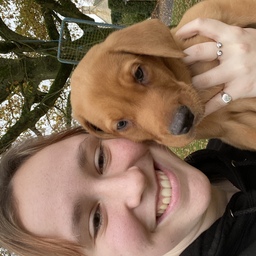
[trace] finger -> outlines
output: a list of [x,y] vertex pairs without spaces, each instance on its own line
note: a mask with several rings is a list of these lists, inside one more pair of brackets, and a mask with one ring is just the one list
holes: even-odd
[[183,60],[186,64],[190,65],[197,61],[212,61],[217,58],[216,51],[217,53],[216,43],[214,42],[205,42],[207,43],[202,43],[194,45],[184,50],[184,53],[188,54],[187,55]]
[[227,83],[226,83],[225,87],[228,88],[228,89],[232,95],[232,97],[234,100],[244,98],[251,98],[256,97],[256,92],[255,81],[254,77],[248,76],[250,77],[241,76],[243,77],[238,77],[235,79]]
[[229,32],[230,26],[220,21],[211,19],[206,19],[198,18],[186,24],[176,32],[176,36],[181,38],[182,39],[186,39],[194,36],[197,35],[205,36],[212,39],[216,41],[219,41],[219,35],[222,35]]
[[206,116],[216,111],[224,106],[225,106],[225,105],[221,99],[221,94],[219,93],[213,97],[210,101],[206,103],[205,107],[205,111],[204,116]]
[[229,63],[223,63],[222,65],[216,66],[216,67],[205,72],[199,75],[192,77],[192,82],[194,87],[198,89],[205,89],[213,86],[216,85],[225,83],[234,79],[236,75],[234,70],[230,71],[232,68]]
[[225,93],[232,97],[232,101],[239,99],[239,98],[243,98],[243,96],[241,97],[241,94],[237,88],[237,86],[232,85],[238,82],[233,81],[232,83],[227,84],[225,88],[220,92],[214,96],[211,100],[206,103],[205,108],[205,116],[206,116],[231,103],[224,103],[226,102],[222,99],[223,93]]
[[[225,103],[222,99],[222,92],[221,92],[217,94],[210,100],[210,101],[206,103],[205,107],[205,111],[204,115],[206,116],[210,114],[227,105],[229,103]],[[227,93],[227,92],[225,88],[225,93]],[[231,94],[228,93],[230,96]],[[233,101],[233,98],[232,99]]]

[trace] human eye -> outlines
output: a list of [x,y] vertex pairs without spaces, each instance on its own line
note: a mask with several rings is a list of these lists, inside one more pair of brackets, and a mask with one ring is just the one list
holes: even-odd
[[96,150],[96,156],[95,163],[97,171],[101,174],[103,174],[104,169],[106,160],[104,149],[104,146],[103,148],[101,141],[99,145],[99,146]]
[[96,239],[99,231],[101,227],[103,222],[103,218],[102,216],[100,204],[98,204],[98,205],[95,212],[93,216],[93,233],[94,239]]

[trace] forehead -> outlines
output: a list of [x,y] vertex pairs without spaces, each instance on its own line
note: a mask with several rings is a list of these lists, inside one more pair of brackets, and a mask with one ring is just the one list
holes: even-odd
[[[89,66],[85,63],[75,70],[71,80],[71,102],[73,110],[77,114],[81,114],[89,112],[95,112],[100,111],[102,113],[111,111],[115,113],[117,109],[122,109],[122,112],[126,112],[125,109],[130,106],[138,102],[142,93],[134,88],[136,85],[134,79],[129,71],[124,71],[125,67],[116,63],[113,65],[109,64],[107,65],[103,64],[95,65],[95,67]],[[124,76],[123,73],[127,74]]]
[[[64,237],[70,239],[70,227],[67,216],[68,211],[63,203],[70,193],[72,186],[70,185],[76,181],[75,168],[77,168],[77,161],[74,160],[76,156],[76,149],[80,142],[85,138],[84,135],[79,135],[51,145],[38,152],[24,163],[14,176],[12,183],[14,195],[17,201],[20,220],[25,227],[32,233],[42,236],[48,236],[48,235]],[[63,226],[62,220],[65,220],[67,224]],[[55,210],[62,208],[63,211]],[[70,171],[70,170],[72,170],[72,176]]]
[[105,74],[109,73],[107,71],[111,69],[111,70],[119,67],[119,65],[114,65],[115,63],[118,64],[121,60],[119,54],[109,49],[105,48],[104,44],[99,44],[91,48],[79,63],[74,72],[74,75],[78,76],[83,75],[90,75],[91,71],[93,75],[94,72],[102,72],[100,73]]
[[111,91],[113,83],[119,83],[123,80],[127,73],[131,72],[131,68],[133,64],[141,61],[142,56],[138,56],[134,54],[121,52],[109,48],[105,48],[104,44],[100,44],[93,47],[85,56],[80,62],[74,71],[71,80],[71,89],[76,90],[78,86],[83,86],[83,88],[92,89],[96,91],[102,88],[100,87],[108,86],[108,89]]

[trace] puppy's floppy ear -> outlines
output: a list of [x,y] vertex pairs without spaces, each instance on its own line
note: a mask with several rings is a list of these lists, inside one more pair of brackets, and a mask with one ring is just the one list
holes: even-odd
[[115,51],[146,55],[151,55],[155,56],[164,57],[181,58],[186,56],[177,45],[171,34],[170,29],[159,20],[157,19],[151,19],[136,24],[113,33],[108,37],[104,43],[111,51]]

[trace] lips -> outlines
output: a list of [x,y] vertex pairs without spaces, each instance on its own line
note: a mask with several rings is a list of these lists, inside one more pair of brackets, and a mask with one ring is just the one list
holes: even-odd
[[156,170],[156,175],[159,189],[158,190],[157,200],[156,215],[158,220],[164,213],[168,207],[171,201],[172,197],[172,188],[170,182],[168,178],[164,173],[164,172],[160,170]]

